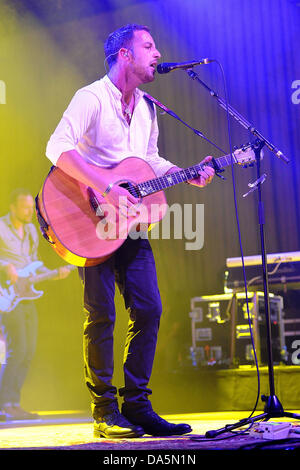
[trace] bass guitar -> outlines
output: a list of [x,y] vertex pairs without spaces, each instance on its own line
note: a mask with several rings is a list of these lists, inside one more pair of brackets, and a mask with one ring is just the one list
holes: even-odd
[[[36,271],[44,265],[41,261],[34,261],[22,269],[17,271],[18,277],[17,281],[13,284],[2,282],[0,284],[0,313],[8,313],[14,309],[21,300],[35,300],[43,295],[43,291],[39,291],[35,289],[34,284],[49,279],[56,277],[60,273],[58,269],[48,271],[47,273],[36,274]],[[75,269],[75,266],[71,265],[67,267],[71,270]]]
[[168,208],[165,197],[164,190],[177,184],[196,178],[201,170],[207,165],[213,166],[217,174],[232,163],[246,165],[255,161],[254,147],[250,144],[234,151],[233,155],[228,155],[217,158],[208,163],[200,163],[196,165],[158,178],[148,163],[138,157],[128,157],[113,167],[106,169],[92,165],[95,172],[99,174],[99,179],[105,173],[109,174],[108,180],[114,185],[122,186],[138,199],[138,203],[134,205],[133,210],[125,214],[113,206],[108,204],[104,197],[100,193],[71,177],[57,167],[52,167],[36,199],[36,211],[43,236],[49,241],[55,252],[67,262],[76,266],[93,266],[101,263],[110,257],[124,242],[130,232],[137,227],[147,227],[159,222],[164,216]]

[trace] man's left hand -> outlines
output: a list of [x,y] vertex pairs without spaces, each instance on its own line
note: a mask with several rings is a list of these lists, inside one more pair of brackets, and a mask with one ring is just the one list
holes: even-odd
[[[215,172],[213,168],[209,166],[205,166],[204,170],[200,172],[198,177],[187,181],[189,184],[194,185],[199,187],[203,187],[210,183],[212,180],[214,176]],[[170,174],[183,169],[176,166],[174,166],[169,169],[166,174]],[[213,158],[212,156],[208,156],[203,160],[202,159],[201,164],[204,164],[210,162]]]
[[[201,187],[205,186],[211,182],[214,176],[215,172],[213,168],[209,166],[205,166],[205,168],[200,172],[198,177],[188,181],[189,184]],[[202,165],[211,161],[213,157],[212,156],[208,156],[203,160],[201,162]]]

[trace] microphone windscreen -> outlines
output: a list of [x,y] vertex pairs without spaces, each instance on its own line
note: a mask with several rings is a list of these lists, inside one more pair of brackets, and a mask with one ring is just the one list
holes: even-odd
[[157,65],[157,72],[160,74],[168,73],[170,71],[168,66],[167,65],[167,64],[162,63]]

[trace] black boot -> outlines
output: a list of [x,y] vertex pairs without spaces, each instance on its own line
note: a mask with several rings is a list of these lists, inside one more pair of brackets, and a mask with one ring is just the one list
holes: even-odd
[[102,417],[97,418],[94,423],[94,437],[117,438],[134,438],[142,436],[144,434],[144,430],[139,426],[134,425],[125,418],[117,409],[107,414]]
[[157,436],[163,436],[180,435],[188,433],[192,431],[190,425],[183,423],[177,424],[171,423],[165,420],[153,411],[152,407],[150,406],[143,408],[126,407],[126,404],[123,404],[122,409],[122,414],[133,424],[141,426],[146,434]]

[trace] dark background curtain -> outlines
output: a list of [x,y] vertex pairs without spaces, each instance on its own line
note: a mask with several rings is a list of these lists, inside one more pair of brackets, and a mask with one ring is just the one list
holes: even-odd
[[[103,42],[111,31],[129,22],[148,25],[165,62],[194,60],[206,57],[217,59],[223,66],[230,103],[291,160],[288,166],[265,148],[261,171],[268,177],[262,187],[266,219],[266,245],[268,253],[297,251],[299,247],[299,181],[300,175],[299,152],[299,119],[300,101],[299,40],[300,8],[296,1],[284,0],[229,0],[108,1],[90,2],[57,0],[33,2],[0,2],[0,63],[1,97],[0,101],[1,213],[7,213],[10,192],[17,187],[28,187],[34,196],[39,190],[51,164],[44,155],[46,143],[75,91],[105,74]],[[229,167],[224,174],[226,182],[216,177],[210,186],[202,190],[185,185],[179,185],[167,191],[168,204],[204,204],[204,246],[199,250],[185,250],[186,239],[152,240],[164,308],[154,372],[173,370],[188,362],[191,339],[189,312],[191,297],[223,293],[226,258],[240,255],[240,250],[235,210],[232,173]],[[86,406],[88,399],[82,378],[81,333],[82,329],[81,286],[75,273],[66,280],[44,284],[45,295],[38,301],[40,323],[38,351],[23,395],[28,406],[38,409]],[[227,116],[206,90],[180,70],[166,75],[157,75],[156,81],[144,88],[226,152],[230,152]],[[159,145],[161,154],[183,168],[196,163],[206,155],[221,156],[221,152],[169,116],[158,111],[160,130]],[[259,254],[260,249],[256,191],[243,199],[249,184],[256,180],[256,169],[234,167],[241,238],[245,255]],[[122,384],[122,352],[128,316],[117,293],[116,300],[119,312],[116,327],[116,384]],[[219,65],[214,63],[196,68],[199,77],[220,95],[224,96],[223,79]],[[231,141],[235,147],[253,140],[252,135],[230,118]],[[40,253],[47,266],[54,267],[63,263],[41,239]],[[195,211],[192,225],[195,231]]]

